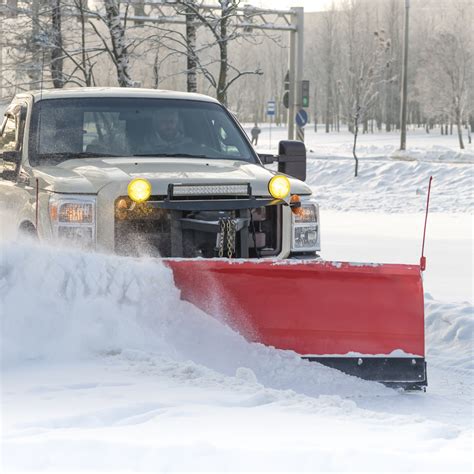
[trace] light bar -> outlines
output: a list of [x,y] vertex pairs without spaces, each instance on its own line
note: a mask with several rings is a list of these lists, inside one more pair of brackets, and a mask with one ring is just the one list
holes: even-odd
[[186,196],[213,196],[232,195],[249,196],[249,184],[220,184],[218,185],[173,185],[173,196],[179,197]]

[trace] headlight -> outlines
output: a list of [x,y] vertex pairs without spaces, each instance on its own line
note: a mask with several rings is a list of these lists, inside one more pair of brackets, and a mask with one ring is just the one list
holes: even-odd
[[78,203],[70,202],[68,203],[64,203],[59,206],[58,215],[58,221],[61,223],[70,223],[91,224],[93,221],[93,203]]
[[95,214],[96,204],[95,197],[67,196],[53,196],[50,198],[49,209],[50,217],[54,236],[59,239],[78,246],[88,248],[94,247],[95,239],[95,229],[96,225]]
[[320,250],[319,217],[319,211],[316,204],[308,203],[302,203],[297,213],[292,213],[292,243],[291,250],[297,252],[315,251]]
[[283,199],[287,197],[290,193],[291,186],[289,179],[285,176],[281,175],[277,175],[272,177],[268,184],[268,188],[271,196],[277,199]]

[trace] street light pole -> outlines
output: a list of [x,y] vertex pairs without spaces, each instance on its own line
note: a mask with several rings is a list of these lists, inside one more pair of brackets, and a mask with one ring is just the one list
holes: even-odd
[[407,111],[407,86],[408,52],[409,30],[409,0],[405,0],[405,11],[404,34],[404,39],[403,62],[402,70],[401,111],[401,115],[400,119],[401,125],[401,131],[400,150],[406,150],[406,133]]

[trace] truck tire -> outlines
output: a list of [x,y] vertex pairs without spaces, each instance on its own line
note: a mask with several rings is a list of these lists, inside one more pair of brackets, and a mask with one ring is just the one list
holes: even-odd
[[18,230],[18,237],[22,240],[28,240],[37,242],[38,241],[38,237],[37,232],[35,227],[31,222],[27,221],[21,224]]

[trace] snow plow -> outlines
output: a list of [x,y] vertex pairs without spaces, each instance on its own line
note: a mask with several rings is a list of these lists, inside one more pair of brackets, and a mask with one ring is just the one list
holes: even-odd
[[[73,247],[123,255],[161,257],[171,269],[182,297],[212,315],[221,318],[251,341],[294,351],[306,359],[319,362],[356,376],[407,389],[423,389],[426,385],[423,292],[421,273],[423,265],[353,264],[321,261],[319,208],[306,184],[306,149],[301,142],[281,141],[277,155],[257,154],[236,119],[217,100],[197,94],[124,88],[82,88],[19,93],[6,111],[0,133],[0,152],[3,165],[0,182],[0,202],[10,217],[7,225],[16,233]],[[277,169],[266,169],[276,161]]]
[[176,285],[181,289],[182,297],[208,313],[224,319],[248,339],[278,348],[293,350],[308,360],[318,362],[362,378],[382,382],[387,385],[411,390],[422,389],[426,386],[426,370],[424,356],[424,301],[420,266],[388,264],[380,265],[317,261],[280,262],[276,261],[171,260],[166,262],[173,271]]

